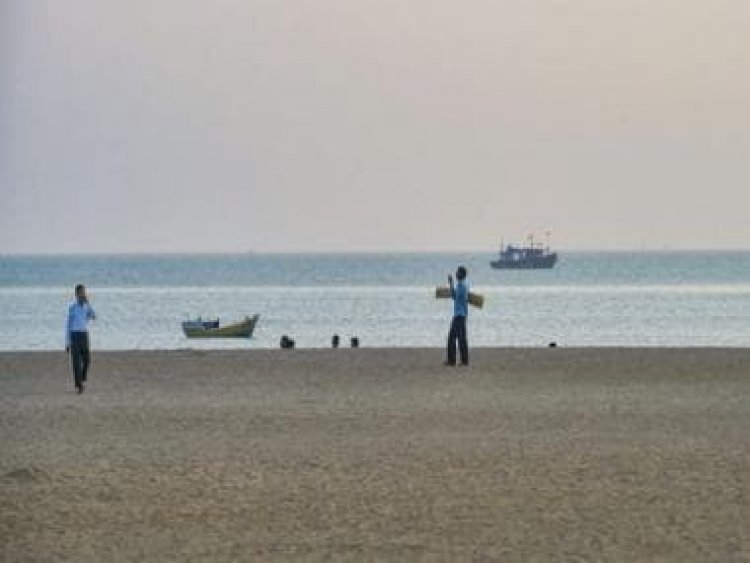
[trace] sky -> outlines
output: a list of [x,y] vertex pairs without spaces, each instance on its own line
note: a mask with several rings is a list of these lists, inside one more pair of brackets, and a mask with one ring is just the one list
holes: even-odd
[[65,0],[0,0],[0,253],[474,250],[494,250],[501,241],[552,231],[553,244],[562,249],[750,249],[750,3],[745,0],[300,0]]

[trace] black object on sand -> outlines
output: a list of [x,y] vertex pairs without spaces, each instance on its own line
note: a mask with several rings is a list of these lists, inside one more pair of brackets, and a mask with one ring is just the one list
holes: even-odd
[[334,334],[332,338],[332,343],[331,341],[332,347],[333,348],[338,348],[340,343],[340,338],[338,334]]
[[287,336],[288,335],[283,335],[281,338],[280,343],[280,347],[283,349],[291,349],[295,347],[295,341]]
[[351,345],[351,348],[358,348],[359,346],[359,338],[355,336],[353,337],[352,337],[350,341]]

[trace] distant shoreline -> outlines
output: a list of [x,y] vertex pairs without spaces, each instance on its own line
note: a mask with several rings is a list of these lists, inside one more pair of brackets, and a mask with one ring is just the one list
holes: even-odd
[[[99,355],[160,354],[169,354],[192,353],[221,355],[238,353],[245,354],[288,354],[311,353],[338,354],[399,353],[424,353],[445,351],[443,346],[423,347],[373,347],[363,346],[353,350],[345,344],[336,350],[329,347],[298,347],[292,350],[285,350],[278,348],[248,348],[236,347],[218,349],[185,347],[164,349],[156,348],[112,349],[93,349],[92,353]],[[471,346],[472,351],[499,353],[558,354],[567,355],[573,353],[588,355],[594,352],[609,353],[625,353],[638,352],[651,353],[674,352],[730,352],[746,353],[750,352],[750,346],[598,346],[564,346],[558,343],[555,347],[543,346]],[[56,355],[65,352],[62,348],[58,350],[19,349],[15,350],[0,350],[0,357],[19,354],[28,355]]]

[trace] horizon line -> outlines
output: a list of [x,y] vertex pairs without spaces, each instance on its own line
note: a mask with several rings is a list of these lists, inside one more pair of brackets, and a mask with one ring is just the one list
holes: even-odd
[[[322,249],[310,250],[226,250],[201,251],[179,250],[130,251],[6,251],[0,252],[0,257],[45,256],[155,256],[230,256],[301,255],[373,255],[394,254],[398,255],[419,254],[495,254],[498,250],[478,249],[401,249],[397,250],[389,249],[354,249],[348,250]],[[700,247],[608,248],[572,248],[553,248],[553,252],[564,253],[638,253],[703,252],[750,252],[750,247]]]

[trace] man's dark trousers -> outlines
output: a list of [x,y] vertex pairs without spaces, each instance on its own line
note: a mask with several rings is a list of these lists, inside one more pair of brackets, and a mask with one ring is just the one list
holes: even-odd
[[80,383],[87,381],[87,373],[90,362],[90,354],[88,332],[71,332],[70,337],[70,349],[72,366],[74,374],[75,382],[76,387],[80,387]]
[[469,361],[468,344],[467,335],[466,320],[466,316],[454,316],[452,321],[448,338],[447,353],[447,363],[455,366],[456,360],[456,345],[458,345],[462,365],[468,365]]

